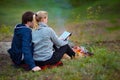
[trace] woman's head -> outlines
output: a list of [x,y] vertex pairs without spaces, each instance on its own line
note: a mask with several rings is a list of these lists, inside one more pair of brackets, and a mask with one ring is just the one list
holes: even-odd
[[39,22],[43,22],[47,23],[48,15],[49,14],[45,11],[39,11],[35,14],[37,14],[37,21]]
[[38,11],[33,17],[34,23],[34,27],[35,29],[38,28],[38,22],[42,22],[47,24],[48,20],[48,13],[45,11]]

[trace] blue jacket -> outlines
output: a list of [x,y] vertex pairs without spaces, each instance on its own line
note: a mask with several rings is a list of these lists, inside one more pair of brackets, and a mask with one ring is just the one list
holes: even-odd
[[34,66],[35,68],[35,63],[33,59],[32,50],[32,44],[31,39],[32,41],[31,29],[26,26],[22,24],[18,24],[15,28],[14,30],[14,34],[12,42],[11,47],[8,51],[8,53],[9,53],[12,60],[16,65],[20,65],[22,60],[22,56],[23,54],[25,63],[29,65],[31,70]]

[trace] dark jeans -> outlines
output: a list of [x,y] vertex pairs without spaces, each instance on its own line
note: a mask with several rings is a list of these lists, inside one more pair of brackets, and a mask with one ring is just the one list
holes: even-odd
[[71,59],[74,55],[75,57],[75,54],[73,50],[71,49],[69,45],[66,45],[59,48],[59,49],[54,46],[55,50],[55,53],[54,51],[53,55],[49,60],[45,61],[35,61],[35,62],[37,66],[40,66],[49,65],[47,64],[51,65],[55,64],[60,61],[65,53],[71,57]]

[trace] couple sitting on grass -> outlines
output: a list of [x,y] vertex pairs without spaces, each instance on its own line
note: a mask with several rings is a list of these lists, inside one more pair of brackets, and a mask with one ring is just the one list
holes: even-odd
[[[8,51],[13,62],[15,66],[20,66],[24,67],[27,66],[27,69],[34,71],[40,71],[40,70],[45,68],[45,66],[53,66],[53,65],[57,66],[62,65],[61,59],[66,52],[71,58],[72,59],[75,55],[74,51],[71,49],[67,42],[67,41],[60,40],[52,28],[47,25],[48,19],[48,13],[45,11],[38,11],[35,15],[33,12],[29,11],[27,12],[25,12],[22,16],[22,23],[17,25],[16,26],[14,30],[14,34],[12,42],[11,47]],[[32,27],[32,31],[31,29]]]

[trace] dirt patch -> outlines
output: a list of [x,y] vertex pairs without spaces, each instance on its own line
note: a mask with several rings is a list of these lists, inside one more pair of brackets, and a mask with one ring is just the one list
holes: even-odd
[[8,54],[7,50],[11,47],[11,42],[0,42],[0,55],[1,53],[4,54]]
[[70,39],[74,42],[77,42],[78,44],[87,43],[98,41],[107,41],[120,40],[120,34],[119,36],[120,32],[120,29],[118,28],[120,25],[118,22],[120,21],[118,19],[116,23],[113,23],[108,20],[99,20],[97,21],[89,21],[72,24],[67,25],[67,27],[65,27],[69,30],[68,31],[73,33]]
[[0,71],[1,71],[7,67],[8,66],[12,64],[11,60],[9,56],[10,55],[3,54],[5,53],[0,53]]

